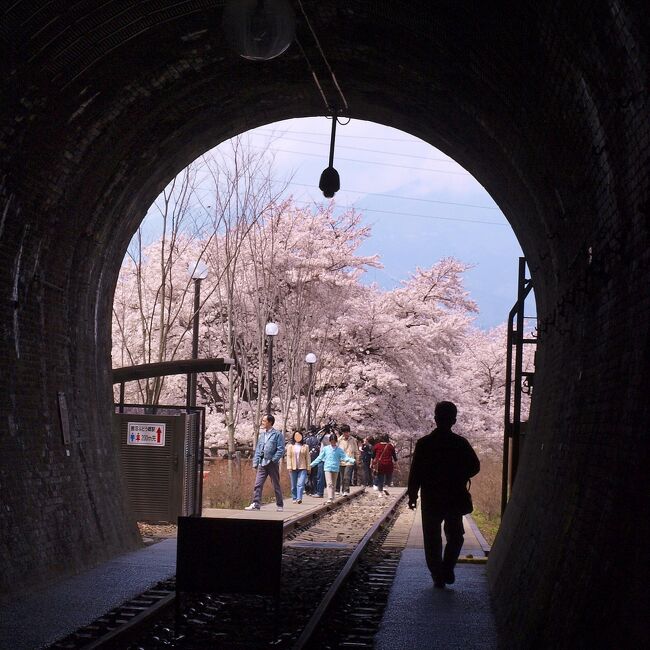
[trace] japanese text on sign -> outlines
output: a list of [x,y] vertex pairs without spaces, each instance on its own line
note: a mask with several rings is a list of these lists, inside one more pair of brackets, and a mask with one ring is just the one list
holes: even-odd
[[127,443],[129,445],[165,446],[165,423],[154,423],[128,422]]

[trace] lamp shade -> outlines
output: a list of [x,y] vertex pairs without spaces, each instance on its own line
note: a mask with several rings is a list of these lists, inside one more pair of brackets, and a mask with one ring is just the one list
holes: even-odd
[[198,279],[202,280],[206,278],[208,274],[208,268],[204,261],[200,260],[195,260],[188,263],[188,272],[189,276],[193,279]]
[[317,362],[317,356],[313,353],[308,353],[305,357],[305,362],[308,364],[313,364]]
[[267,60],[277,57],[287,49],[295,37],[295,15],[292,7],[288,0],[230,0],[226,3],[223,14],[222,25],[226,37],[232,48],[242,57],[251,60]]
[[268,322],[265,327],[265,332],[267,336],[274,336],[278,334],[279,330],[277,323],[272,322]]
[[322,172],[320,179],[319,188],[323,193],[326,198],[333,198],[335,194],[340,188],[340,178],[336,169],[330,166]]

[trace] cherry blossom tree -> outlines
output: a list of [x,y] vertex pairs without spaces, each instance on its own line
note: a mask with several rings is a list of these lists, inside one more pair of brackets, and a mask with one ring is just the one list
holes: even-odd
[[[157,221],[161,235],[158,240],[148,245],[144,244],[143,225],[138,229],[131,243],[115,290],[113,309],[113,364],[121,366],[174,360],[187,344],[187,331],[191,316],[191,279],[187,272],[188,265],[201,247],[199,241],[201,234],[201,211],[194,200],[201,163],[194,163],[171,181],[158,198],[153,207],[153,218]],[[139,381],[128,389],[131,399],[135,399],[134,390],[143,404],[159,404],[166,377],[157,377]]]
[[304,398],[307,389],[304,358],[307,351],[320,352],[318,333],[346,291],[355,287],[364,267],[377,264],[375,257],[361,257],[354,254],[368,230],[360,225],[360,216],[351,211],[335,218],[332,209],[311,211],[297,209],[290,201],[273,208],[246,233],[246,245],[239,261],[229,300],[219,299],[222,294],[219,288],[214,294],[215,301],[204,310],[205,329],[209,332],[213,329],[215,318],[228,319],[231,325],[231,335],[238,347],[233,353],[239,378],[239,410],[234,421],[237,425],[250,426],[255,437],[264,400],[262,386],[266,361],[264,326],[270,319],[281,323],[281,333],[277,338],[274,359],[274,382],[273,405],[282,415],[282,427],[301,426],[304,422]]
[[[461,351],[454,360],[454,369],[449,382],[449,393],[459,405],[459,421],[456,429],[468,438],[480,452],[499,457],[502,451],[505,408],[507,333],[507,325],[503,324],[486,332],[474,327],[469,327],[464,333],[464,339]],[[534,348],[524,345],[523,370],[534,370]],[[526,420],[530,404],[530,395],[524,394],[522,398],[522,418]],[[534,335],[529,331],[526,338],[530,338]]]
[[212,229],[210,239],[206,246],[206,261],[213,272],[206,301],[202,309],[205,332],[203,336],[203,351],[214,354],[216,348],[235,360],[235,366],[226,374],[225,381],[216,373],[204,377],[198,388],[214,404],[220,404],[228,434],[229,457],[235,450],[235,430],[243,396],[250,396],[248,345],[244,332],[250,332],[250,324],[242,297],[242,278],[251,262],[249,240],[262,224],[274,214],[283,212],[284,206],[279,200],[287,185],[275,183],[272,177],[272,163],[265,150],[258,152],[245,145],[241,137],[228,141],[228,146],[219,150],[219,157],[204,158],[212,190]]

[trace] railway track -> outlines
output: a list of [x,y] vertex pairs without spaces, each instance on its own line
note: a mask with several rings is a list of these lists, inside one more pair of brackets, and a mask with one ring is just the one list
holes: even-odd
[[[51,648],[72,650],[98,648],[143,649],[168,647],[183,648],[288,648],[299,650],[308,646],[327,648],[341,647],[370,648],[382,615],[396,568],[413,519],[413,513],[405,507],[402,490],[395,490],[388,498],[379,498],[374,491],[362,492],[285,525],[282,564],[282,585],[278,600],[260,596],[221,594],[185,595],[177,602],[174,581],[170,580],[158,585],[55,644]],[[329,624],[321,626],[325,615]]]

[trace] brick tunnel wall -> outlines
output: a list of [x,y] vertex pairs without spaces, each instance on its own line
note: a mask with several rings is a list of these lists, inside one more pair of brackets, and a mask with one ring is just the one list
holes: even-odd
[[[571,34],[580,34],[582,27],[568,19],[552,38],[554,64],[565,73],[552,84],[553,104],[570,118],[560,141],[551,136],[545,145],[537,133],[546,171],[559,162],[565,179],[555,178],[552,188],[558,199],[553,209],[558,218],[547,236],[562,238],[562,256],[555,259],[553,296],[540,314],[540,341],[533,411],[516,484],[488,566],[497,617],[509,648],[642,647],[647,638],[643,622],[650,605],[647,589],[649,567],[637,542],[648,538],[648,505],[639,495],[648,466],[648,402],[643,385],[650,358],[650,303],[648,290],[650,206],[649,199],[650,122],[647,99],[648,43],[634,39],[635,28],[642,27],[629,12],[594,12],[591,38],[571,42]],[[554,130],[562,121],[555,116],[545,126]]]
[[[348,98],[353,116],[385,123],[422,137],[458,160],[487,187],[512,224],[532,267],[542,331],[533,413],[515,490],[488,568],[505,647],[588,647],[589,642],[639,639],[648,568],[641,555],[649,516],[646,502],[631,507],[648,467],[646,432],[649,412],[643,384],[650,359],[648,156],[648,23],[639,3],[497,3],[478,8],[472,3],[415,3],[397,11],[391,2],[361,3],[305,2]],[[115,454],[110,438],[110,328],[112,293],[124,250],[147,208],[168,180],[197,154],[235,133],[279,119],[323,113],[305,63],[294,47],[274,62],[254,65],[237,59],[225,49],[213,3],[187,3],[185,15],[172,1],[133,6],[118,16],[110,4],[98,8],[88,0],[64,15],[44,2],[18,2],[9,13],[2,44],[6,45],[1,131],[0,286],[6,308],[1,312],[0,441],[0,593],[8,595],[93,564],[137,544],[137,534],[124,505]],[[59,391],[66,395],[72,440],[63,446],[57,400]],[[301,24],[298,33],[313,62],[319,58]]]

